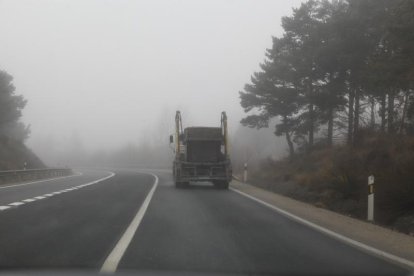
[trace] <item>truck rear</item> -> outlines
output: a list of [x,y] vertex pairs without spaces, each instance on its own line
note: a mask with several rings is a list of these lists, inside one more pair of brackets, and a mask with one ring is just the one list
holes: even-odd
[[[231,164],[228,152],[227,135],[227,117],[223,111],[221,118],[221,127],[188,127],[182,130],[181,115],[177,110],[176,117],[175,152],[175,158],[173,164],[173,174],[176,187],[183,187],[188,186],[189,182],[206,181],[212,182],[217,188],[227,189],[232,177],[232,173]],[[169,142],[173,142],[173,137],[171,137]]]

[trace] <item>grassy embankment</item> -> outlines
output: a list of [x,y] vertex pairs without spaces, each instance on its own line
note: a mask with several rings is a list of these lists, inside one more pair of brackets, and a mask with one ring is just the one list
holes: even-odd
[[370,174],[375,175],[375,219],[376,223],[410,234],[414,236],[414,137],[381,134],[365,131],[360,137],[356,146],[337,145],[330,148],[322,147],[307,154],[297,155],[292,160],[286,159],[278,161],[265,160],[256,171],[250,173],[250,183],[272,191],[328,209],[361,219],[365,219],[367,210],[367,179]]

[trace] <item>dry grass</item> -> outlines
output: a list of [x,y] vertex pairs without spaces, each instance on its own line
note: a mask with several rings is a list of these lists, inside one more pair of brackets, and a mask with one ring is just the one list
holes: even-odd
[[310,154],[298,156],[293,160],[283,160],[275,162],[268,160],[264,161],[258,170],[251,175],[253,183],[267,189],[309,202],[313,203],[317,206],[326,208],[363,219],[366,215],[367,189],[367,179],[372,173],[375,177],[376,215],[376,221],[381,224],[396,228],[405,232],[414,232],[414,137],[384,135],[366,130],[361,133],[358,145],[354,147],[340,146],[315,150]]

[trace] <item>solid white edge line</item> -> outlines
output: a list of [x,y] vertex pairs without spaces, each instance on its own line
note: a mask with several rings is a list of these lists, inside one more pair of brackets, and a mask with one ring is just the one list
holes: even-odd
[[0,189],[10,188],[15,187],[24,186],[38,183],[51,181],[61,179],[78,176],[80,176],[83,174],[79,172],[78,172],[72,175],[59,177],[46,179],[37,181],[21,183],[22,184],[17,184],[4,186],[0,186]]
[[150,173],[155,179],[153,186],[147,195],[139,210],[122,236],[111,252],[105,260],[101,268],[100,272],[107,273],[113,273],[117,270],[118,265],[130,243],[143,218],[151,200],[156,189],[157,188],[159,179],[155,174]]
[[333,231],[318,225],[300,217],[288,212],[273,205],[236,189],[230,188],[231,190],[259,203],[283,215],[288,218],[312,228],[318,231],[352,246],[359,249],[372,254],[394,262],[404,266],[412,271],[414,268],[414,262],[411,261],[386,252],[344,236]]

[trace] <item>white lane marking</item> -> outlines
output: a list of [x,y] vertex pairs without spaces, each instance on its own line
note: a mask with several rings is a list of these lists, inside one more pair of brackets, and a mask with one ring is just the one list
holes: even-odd
[[38,196],[33,198],[37,199],[45,199],[45,197],[43,196]]
[[139,210],[122,236],[105,261],[100,271],[106,273],[111,273],[115,272],[119,263],[130,243],[144,216],[147,209],[155,191],[158,185],[158,181],[159,181],[158,177],[154,174],[150,173],[155,179],[153,186],[147,195]]
[[295,221],[305,225],[327,235],[364,251],[383,258],[383,259],[387,259],[404,266],[409,268],[410,270],[414,269],[414,262],[411,261],[386,252],[357,241],[342,235],[304,219],[286,211],[268,203],[250,195],[236,189],[230,188],[233,191],[240,194],[261,204]]
[[80,176],[83,174],[79,172],[78,172],[72,175],[59,177],[46,179],[37,181],[21,183],[22,184],[17,184],[4,186],[0,186],[0,189],[12,188],[13,187],[24,186],[38,183],[51,181],[61,179],[78,176]]
[[45,194],[42,196],[49,197],[53,196],[53,194]]
[[23,202],[14,202],[7,205],[14,206],[18,206],[26,204]]
[[30,199],[21,200],[24,202],[28,202],[26,203],[32,202],[37,200],[32,198]]
[[8,206],[0,206],[0,211],[6,210],[12,207]]

